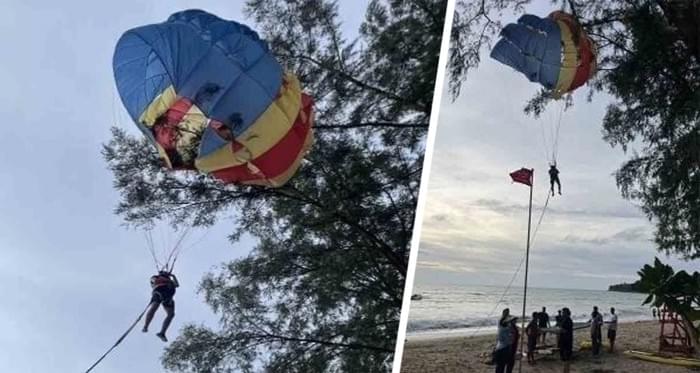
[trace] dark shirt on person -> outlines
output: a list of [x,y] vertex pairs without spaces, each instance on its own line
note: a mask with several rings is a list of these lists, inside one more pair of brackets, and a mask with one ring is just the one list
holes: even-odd
[[562,334],[567,333],[568,335],[572,335],[573,333],[573,322],[571,318],[567,317],[563,317],[561,323]]

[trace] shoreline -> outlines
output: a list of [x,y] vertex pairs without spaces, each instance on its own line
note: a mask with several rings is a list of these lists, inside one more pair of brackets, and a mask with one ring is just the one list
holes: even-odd
[[[619,322],[618,335],[613,353],[608,353],[606,333],[608,328],[603,328],[604,348],[599,356],[593,356],[591,352],[580,349],[581,343],[590,339],[588,328],[574,332],[574,358],[571,363],[570,372],[616,372],[620,371],[640,373],[677,372],[688,372],[688,368],[649,362],[629,358],[622,353],[626,350],[632,350],[654,352],[658,351],[659,322],[651,321]],[[495,370],[495,366],[486,364],[495,343],[495,334],[474,336],[454,336],[436,337],[427,339],[419,338],[408,339],[405,344],[401,369],[401,373],[436,372],[456,373],[460,372],[489,373]],[[531,366],[523,361],[523,372],[542,373],[561,372],[564,366],[557,353],[551,354],[536,354],[537,365]],[[555,337],[550,335],[546,338],[549,345],[555,343]]]
[[[427,330],[407,332],[406,336],[406,340],[414,342],[426,340],[433,340],[447,338],[467,338],[487,336],[495,336],[497,331],[497,325],[489,325],[487,326],[462,328],[454,329],[429,329]],[[631,324],[639,322],[652,322],[656,320],[651,317],[641,317],[637,318],[621,319],[619,322],[620,325],[627,324]],[[575,324],[583,322],[583,319],[579,320],[574,320]],[[519,322],[517,326],[521,326]]]

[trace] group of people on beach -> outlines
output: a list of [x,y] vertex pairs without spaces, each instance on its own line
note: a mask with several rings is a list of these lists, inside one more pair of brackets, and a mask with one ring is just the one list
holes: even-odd
[[[552,328],[546,307],[542,307],[542,312],[532,312],[532,317],[524,332],[527,339],[527,358],[529,364],[535,364],[534,356],[539,344],[541,348],[552,347],[546,345],[546,337],[548,332],[552,332],[557,335],[557,347],[562,361],[567,362],[571,360],[573,350],[574,326],[570,309],[565,307],[558,311],[555,317],[555,324]],[[515,364],[520,338],[520,331],[517,325],[518,318],[510,314],[510,310],[506,307],[503,311],[498,323],[497,340],[493,356],[493,361],[496,367],[496,373],[511,373]],[[590,327],[592,351],[593,355],[599,355],[602,344],[602,332],[603,324],[608,324],[608,331],[607,335],[610,345],[610,352],[613,352],[617,329],[617,317],[614,307],[610,309],[610,319],[605,321],[595,305],[588,323]]]
[[[541,347],[547,347],[546,340],[547,333],[546,329],[551,327],[550,318],[546,311],[546,307],[543,307],[541,312],[533,312],[531,321],[526,328],[526,333],[528,337],[527,351],[528,363],[535,364],[534,356],[538,343],[538,339]],[[571,356],[573,347],[573,323],[570,310],[566,307],[556,312],[554,329],[556,329],[557,341],[556,345],[559,349],[561,359],[565,361],[569,360]]]
[[615,312],[615,308],[611,306],[610,313],[610,318],[607,322],[603,320],[602,314],[598,311],[598,307],[594,306],[591,315],[591,319],[589,320],[591,333],[591,343],[593,355],[599,355],[602,345],[602,330],[603,324],[608,324],[607,336],[609,341],[609,351],[610,353],[614,352],[614,347],[617,331],[618,318]]

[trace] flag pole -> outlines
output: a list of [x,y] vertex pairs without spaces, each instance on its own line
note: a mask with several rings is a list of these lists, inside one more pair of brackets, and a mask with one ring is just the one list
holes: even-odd
[[530,239],[531,227],[532,202],[534,178],[534,169],[531,169],[530,196],[528,214],[528,224],[526,248],[525,273],[524,280],[523,306],[522,311],[521,331],[520,340],[520,352],[521,350],[518,373],[522,373],[522,364],[523,358],[522,354],[524,350],[525,330],[526,305],[529,262]]

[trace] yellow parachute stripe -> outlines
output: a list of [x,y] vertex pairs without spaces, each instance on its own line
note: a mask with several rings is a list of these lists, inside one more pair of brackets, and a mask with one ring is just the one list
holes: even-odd
[[559,26],[561,34],[561,40],[563,44],[563,56],[557,84],[554,90],[553,95],[557,98],[569,91],[577,70],[578,64],[578,53],[577,48],[574,42],[572,33],[566,22],[560,20],[556,20]]
[[179,136],[176,146],[177,152],[183,156],[183,160],[185,164],[191,164],[193,160],[190,156],[196,158],[201,135],[208,125],[208,119],[202,111],[197,106],[193,104],[188,111],[179,122],[177,127]]
[[173,86],[171,85],[156,97],[152,101],[139,118],[139,122],[149,127],[153,126],[158,118],[166,112],[177,100],[177,95]]
[[266,152],[281,140],[287,134],[297,117],[301,107],[301,84],[293,73],[285,73],[279,96],[249,128],[235,139],[244,147],[235,153],[230,145],[221,148],[204,157],[198,158],[195,162],[195,166],[201,171],[210,172],[244,164]]

